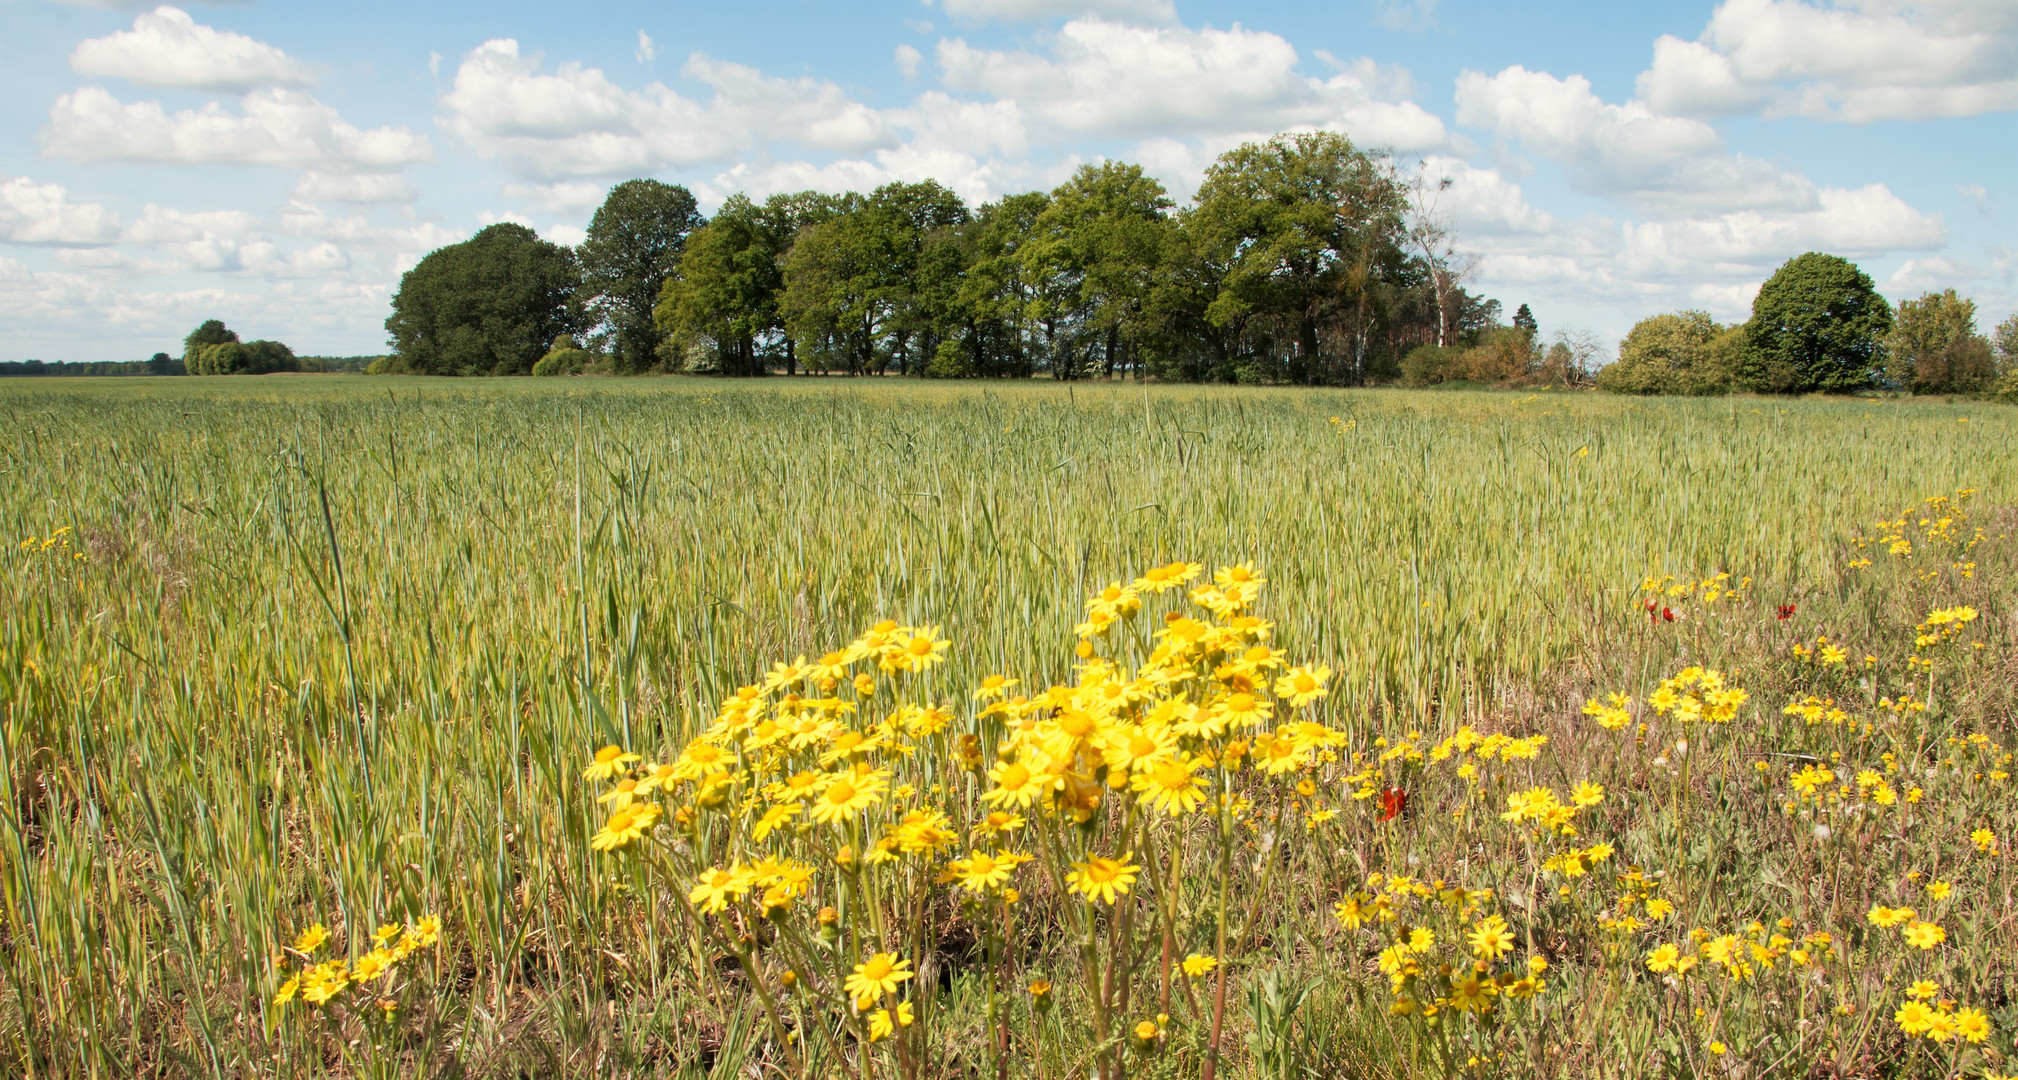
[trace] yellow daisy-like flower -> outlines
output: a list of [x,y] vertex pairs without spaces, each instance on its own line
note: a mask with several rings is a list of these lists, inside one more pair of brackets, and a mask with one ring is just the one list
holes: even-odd
[[409,928],[403,941],[410,942],[416,947],[433,947],[439,939],[441,925],[438,917],[431,915],[426,915],[418,919],[413,926]]
[[1219,963],[1217,957],[1193,953],[1186,957],[1182,963],[1182,969],[1185,975],[1194,978],[1200,978],[1210,973],[1218,967]]
[[1200,762],[1197,758],[1174,758],[1161,761],[1146,771],[1138,771],[1131,779],[1131,787],[1152,811],[1162,811],[1174,817],[1196,810],[1206,798],[1196,775]]
[[1938,1019],[1937,1014],[1924,1003],[1916,1000],[1909,1000],[1895,1014],[1894,1020],[1907,1035],[1916,1037],[1924,1035],[1935,1027]]
[[1502,917],[1494,915],[1478,922],[1468,937],[1471,950],[1479,959],[1491,961],[1513,949],[1513,938],[1508,925]]
[[1873,924],[1883,928],[1889,928],[1901,925],[1916,918],[1916,912],[1910,908],[1888,908],[1881,905],[1874,905],[1867,914],[1867,919]]
[[1266,722],[1272,711],[1272,704],[1251,693],[1237,692],[1225,696],[1211,706],[1212,715],[1230,727],[1236,729],[1254,726]]
[[1923,950],[1933,949],[1944,942],[1946,938],[1945,930],[1935,924],[1923,921],[1915,921],[1907,926],[1901,933],[1908,944]]
[[640,755],[630,753],[615,745],[607,745],[597,751],[591,764],[583,775],[588,780],[605,780],[624,772],[633,764],[642,760]]
[[1287,701],[1292,707],[1301,708],[1329,694],[1325,684],[1332,674],[1329,668],[1321,665],[1313,668],[1293,667],[1274,683],[1274,692],[1277,697]]
[[1473,973],[1452,981],[1450,989],[1450,1004],[1459,1010],[1483,1013],[1491,1008],[1491,1000],[1498,992],[1497,986],[1490,980]]
[[703,871],[689,895],[689,902],[699,906],[704,913],[716,913],[725,909],[732,900],[739,899],[748,892],[753,883],[753,874],[739,865],[726,870],[718,868]]
[[967,859],[954,861],[948,865],[949,876],[962,887],[973,893],[978,894],[1004,886],[1017,867],[1030,860],[1031,856],[1012,852],[992,854],[974,850]]
[[371,982],[391,970],[394,959],[390,953],[383,949],[376,949],[357,960],[351,970],[351,977],[354,982],[361,984]]
[[272,1000],[274,1004],[279,1005],[286,1004],[294,999],[300,987],[300,978],[296,976],[288,979],[276,992]]
[[813,801],[811,815],[820,824],[840,824],[881,800],[884,789],[883,781],[873,775],[863,776],[850,773],[830,781]]
[[1049,774],[1035,771],[1021,761],[1000,761],[989,771],[989,776],[996,786],[982,795],[983,801],[993,805],[1019,809],[1027,807],[1039,798],[1053,780]]
[[624,847],[645,836],[658,820],[662,812],[658,805],[650,803],[632,803],[614,812],[598,832],[591,839],[591,848],[601,851],[611,851]]
[[753,841],[761,843],[774,831],[788,823],[802,808],[795,802],[771,806],[752,826],[751,837]]
[[901,983],[912,978],[915,973],[908,969],[908,962],[891,954],[879,952],[855,967],[844,983],[844,990],[857,1001],[868,1000],[872,1002],[894,992]]
[[1655,973],[1667,973],[1675,970],[1680,959],[1679,949],[1674,944],[1662,944],[1646,955],[1646,966]]
[[880,1009],[870,1015],[870,1041],[874,1042],[889,1037],[898,1027],[910,1027],[914,1021],[913,1005],[908,1002],[900,1002],[894,1010],[888,1009]]
[[1001,674],[987,676],[973,694],[974,700],[983,700],[1000,699],[1005,695],[1007,690],[1017,685],[1017,681]]
[[1966,1041],[1972,1043],[1981,1043],[1991,1034],[1991,1026],[1986,1015],[1982,1010],[1971,1007],[1963,1007],[1954,1012],[1952,1019],[1954,1033]]
[[1084,861],[1071,864],[1074,871],[1066,876],[1067,887],[1086,896],[1090,900],[1113,904],[1119,896],[1128,893],[1141,867],[1127,862],[1131,853],[1124,853],[1118,858],[1090,856]]
[[305,954],[312,953],[328,941],[330,936],[326,926],[316,922],[298,936],[292,947],[295,951]]
[[1603,800],[1605,793],[1605,788],[1601,785],[1589,782],[1579,783],[1572,793],[1572,802],[1579,807],[1587,807],[1596,805]]
[[885,670],[898,671],[921,672],[944,660],[949,641],[937,638],[937,627],[917,627],[908,634],[901,634],[892,641],[881,662]]

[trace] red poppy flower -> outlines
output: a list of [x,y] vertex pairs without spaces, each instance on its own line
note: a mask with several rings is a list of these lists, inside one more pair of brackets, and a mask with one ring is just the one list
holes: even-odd
[[1677,614],[1670,608],[1664,606],[1661,610],[1661,617],[1664,622],[1674,622],[1677,618]]
[[1796,611],[1796,605],[1790,604],[1777,606],[1777,615],[1778,619],[1783,621],[1792,617]]
[[1387,822],[1403,814],[1406,810],[1408,797],[1406,791],[1398,787],[1388,787],[1381,792],[1382,812],[1380,822]]

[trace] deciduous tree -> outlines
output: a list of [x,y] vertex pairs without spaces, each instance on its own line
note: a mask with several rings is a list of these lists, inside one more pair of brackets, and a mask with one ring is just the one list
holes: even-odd
[[1870,387],[1884,366],[1884,341],[1893,324],[1890,306],[1859,267],[1837,256],[1810,252],[1789,260],[1760,288],[1747,329],[1748,348],[1738,382],[1749,390],[1780,393],[1848,393]]
[[403,276],[385,326],[400,367],[415,373],[440,375],[527,374],[557,336],[581,331],[588,322],[576,298],[582,277],[573,251],[540,239],[530,228],[505,222],[484,229],[467,241],[435,250]]
[[615,185],[593,217],[580,250],[585,303],[592,314],[611,328],[617,365],[620,371],[642,371],[654,365],[664,333],[653,316],[664,286],[672,276],[689,236],[704,223],[692,194],[685,187],[640,178]]

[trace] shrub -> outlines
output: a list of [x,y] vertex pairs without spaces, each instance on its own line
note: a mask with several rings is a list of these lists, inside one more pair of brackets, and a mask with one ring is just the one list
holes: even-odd
[[1736,350],[1742,347],[1742,335],[1734,328],[1721,328],[1709,314],[1695,309],[1648,317],[1636,324],[1620,344],[1618,360],[1600,370],[1595,380],[1599,390],[1611,393],[1653,395],[1709,395],[1730,391]]

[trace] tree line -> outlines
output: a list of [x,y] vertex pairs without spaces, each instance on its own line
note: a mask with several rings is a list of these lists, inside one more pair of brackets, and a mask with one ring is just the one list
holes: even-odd
[[1618,359],[1597,373],[1596,387],[1616,393],[1706,395],[1733,393],[1849,393],[1877,389],[1923,394],[1987,395],[2018,402],[2018,315],[2010,316],[1987,336],[1977,330],[1975,303],[1949,289],[1901,302],[1895,310],[1858,266],[1837,256],[1811,252],[1789,260],[1759,289],[1749,320],[1725,327],[1704,311],[1688,310],[1648,317],[1636,324],[1620,344]]
[[[1462,286],[1464,262],[1434,204],[1441,188],[1334,133],[1307,133],[1238,146],[1214,162],[1190,206],[1179,209],[1159,182],[1131,163],[1086,164],[1057,189],[1010,195],[974,208],[937,182],[891,183],[866,194],[783,193],[760,201],[736,194],[706,219],[685,187],[644,179],[617,184],[593,218],[579,249],[551,243],[519,224],[490,225],[467,241],[432,252],[403,277],[386,323],[396,369],[435,375],[687,371],[746,376],[808,372],[963,377],[1122,377],[1350,385],[1401,380],[1410,354],[1426,346],[1440,351],[1417,375],[1461,377],[1484,348],[1493,373],[1527,376],[1546,365],[1550,351],[1533,349],[1533,329],[1500,327],[1501,307]],[[1524,333],[1518,350],[1495,332]]]

